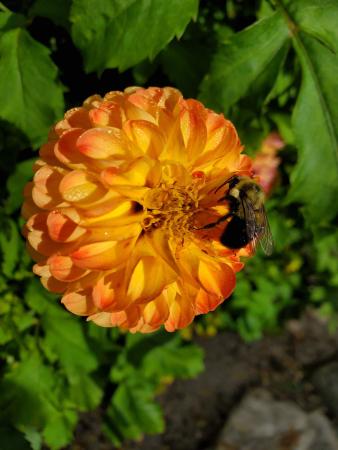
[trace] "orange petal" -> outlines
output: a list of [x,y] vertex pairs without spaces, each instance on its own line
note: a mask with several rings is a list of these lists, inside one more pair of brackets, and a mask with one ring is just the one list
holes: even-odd
[[109,126],[117,128],[121,128],[122,124],[122,113],[120,105],[118,103],[110,101],[105,101],[100,104],[98,108],[94,108],[90,110],[89,115],[90,119],[92,123],[95,127],[104,127]]
[[182,107],[182,110],[180,114],[180,127],[183,138],[183,142],[190,159],[195,159],[203,150],[205,146],[207,137],[207,132],[205,122],[205,108],[198,102],[194,100],[188,100],[181,103]]
[[158,260],[158,258],[154,256],[143,256],[134,267],[129,280],[127,295],[131,300],[139,302],[147,300],[151,300],[158,296],[162,292],[165,287],[176,279],[176,274],[164,263]]
[[105,159],[113,157],[118,158],[125,158],[128,154],[128,146],[127,142],[124,138],[121,130],[113,127],[107,127],[105,128],[96,128],[90,129],[82,134],[78,139],[76,144],[79,151],[89,157],[95,159]]
[[96,200],[101,199],[106,192],[102,185],[99,185],[97,181],[86,171],[75,170],[70,172],[64,177],[60,183],[59,189],[62,196],[66,201],[74,203],[84,201],[89,202],[93,202]]
[[[144,322],[151,327],[151,331],[159,327],[168,319],[169,313],[169,308],[167,303],[163,295],[162,295],[154,300],[149,302],[144,306],[143,315]],[[145,332],[145,330],[142,331]]]
[[[163,293],[167,297],[167,301],[169,306],[169,314],[168,318],[165,323],[165,329],[170,332],[183,328],[189,325],[192,321],[195,316],[195,310],[191,296],[188,292],[188,288],[184,290],[181,296],[176,290],[175,284],[168,287],[168,289]],[[175,292],[169,292],[173,290]]]
[[164,138],[158,127],[152,123],[148,121],[142,120],[131,120],[126,122],[123,128],[126,134],[132,142],[136,145],[139,150],[153,158],[157,158],[161,152],[164,145]]
[[86,289],[75,292],[71,292],[67,293],[63,296],[61,301],[68,310],[77,315],[85,316],[96,313],[96,308],[93,302],[91,293],[91,289]]
[[69,256],[53,255],[47,260],[47,264],[49,265],[50,271],[53,277],[60,281],[70,282],[77,280],[82,277],[86,274],[86,270],[80,268],[74,265],[72,260]]
[[72,242],[76,240],[85,235],[86,229],[77,225],[76,223],[72,221],[69,217],[57,210],[54,210],[48,214],[47,218],[47,222],[48,232],[51,239],[57,242]]
[[75,128],[79,128],[86,129],[91,127],[91,122],[89,118],[88,110],[86,108],[82,107],[76,107],[71,109],[66,112],[64,117],[67,122],[69,123],[70,127]]
[[63,176],[62,169],[58,169],[47,165],[44,165],[35,173],[34,178],[34,186],[32,190],[32,197],[36,205],[41,208],[48,209],[52,209],[59,205],[64,204],[63,200],[59,193],[59,186]]
[[211,294],[207,292],[203,289],[200,289],[197,295],[195,300],[195,304],[196,314],[205,314],[216,309],[224,300],[224,298]]
[[28,233],[27,239],[32,248],[39,253],[45,256],[50,256],[56,253],[61,254],[65,253],[69,253],[70,251],[74,250],[76,244],[72,243],[66,243],[62,244],[52,241],[49,237],[48,233],[44,231],[37,230],[33,230]]
[[69,130],[65,131],[59,139],[54,148],[54,152],[59,161],[71,167],[85,167],[86,160],[84,156],[77,150],[76,143],[79,137],[85,130],[81,128],[74,128]]
[[45,277],[43,276],[40,281],[45,288],[51,292],[56,293],[60,293],[58,294],[65,292],[68,287],[68,283],[63,282],[54,278],[55,277],[49,276]]
[[123,241],[109,241],[94,243],[82,246],[70,255],[74,262],[77,266],[85,269],[100,270],[107,270],[116,267],[127,259],[134,245],[135,240],[133,239]]
[[227,298],[231,294],[235,287],[236,279],[235,274],[233,270],[229,265],[225,264],[216,264],[218,263],[211,264],[209,262],[201,260],[199,266],[198,273],[198,277],[201,284],[204,289],[209,293],[217,296],[220,298]]
[[121,295],[121,288],[123,283],[123,279],[124,271],[118,271],[111,273],[107,274],[100,278],[93,288],[93,299],[96,306],[101,310],[118,311],[124,309],[128,306],[127,303],[127,299],[125,295]]

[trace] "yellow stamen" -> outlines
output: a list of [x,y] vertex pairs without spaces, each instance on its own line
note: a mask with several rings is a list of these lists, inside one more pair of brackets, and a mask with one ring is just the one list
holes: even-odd
[[179,186],[174,180],[171,184],[164,182],[147,193],[144,200],[144,218],[142,224],[144,231],[149,232],[155,228],[164,228],[169,232],[169,237],[183,241],[193,229],[193,216],[197,211],[199,198],[198,193],[198,183],[193,182],[187,186]]

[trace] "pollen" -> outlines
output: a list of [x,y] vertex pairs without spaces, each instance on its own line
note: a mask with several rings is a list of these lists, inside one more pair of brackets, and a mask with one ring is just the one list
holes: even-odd
[[167,231],[169,237],[179,241],[186,239],[193,229],[193,218],[198,208],[199,201],[198,184],[193,179],[192,183],[186,186],[180,186],[174,180],[172,183],[162,182],[156,187],[149,191],[145,197],[144,204],[144,218],[142,223],[143,229],[147,232],[160,228]]

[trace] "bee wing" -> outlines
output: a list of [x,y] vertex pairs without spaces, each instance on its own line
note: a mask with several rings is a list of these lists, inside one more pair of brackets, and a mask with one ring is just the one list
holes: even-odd
[[241,200],[242,213],[241,215],[245,222],[246,226],[246,232],[248,237],[250,241],[250,245],[252,253],[255,253],[259,237],[258,230],[258,226],[256,220],[256,213],[251,201],[246,197],[244,196]]
[[270,227],[266,213],[264,206],[262,205],[260,213],[259,213],[262,219],[262,225],[263,229],[260,236],[259,237],[260,244],[263,250],[266,255],[271,255],[273,250],[273,239]]
[[257,243],[259,242],[265,254],[270,255],[272,254],[273,246],[273,240],[268,220],[265,209],[263,204],[258,210],[255,210],[253,205],[248,198],[244,197],[242,200],[243,216],[246,223],[246,229],[248,237],[251,241],[250,243],[252,251],[255,252],[256,251]]

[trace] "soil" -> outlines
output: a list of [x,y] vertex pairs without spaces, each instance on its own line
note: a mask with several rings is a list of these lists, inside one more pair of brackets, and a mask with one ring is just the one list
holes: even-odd
[[[288,322],[284,332],[277,336],[268,336],[260,341],[252,343],[244,343],[236,334],[229,332],[221,333],[211,338],[196,338],[195,341],[205,350],[205,371],[193,380],[176,380],[158,399],[163,408],[166,422],[166,430],[163,435],[145,437],[141,442],[126,442],[121,450],[214,450],[219,435],[230,413],[248,391],[255,387],[263,387],[277,400],[288,400],[294,402],[305,411],[322,410],[336,427],[337,419],[334,409],[329,406],[330,393],[325,392],[325,385],[318,388],[315,381],[318,373],[338,359],[338,334],[329,335],[327,325],[312,312],[306,312],[301,319]],[[75,443],[68,450],[114,450],[113,446],[100,431],[100,411],[83,415],[76,432]]]

